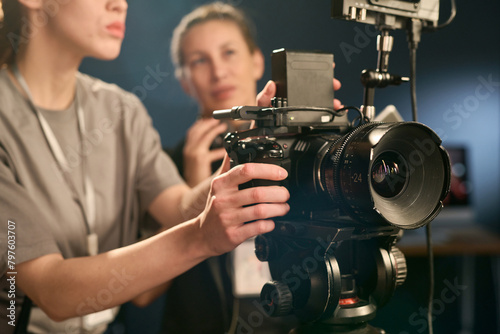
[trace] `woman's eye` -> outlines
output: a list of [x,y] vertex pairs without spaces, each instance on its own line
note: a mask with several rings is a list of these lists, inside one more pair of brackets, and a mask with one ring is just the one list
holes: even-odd
[[236,50],[230,49],[229,50],[225,50],[224,53],[226,56],[230,56],[236,53]]
[[190,63],[192,67],[193,66],[204,64],[206,62],[206,58],[196,58],[192,60],[191,61]]

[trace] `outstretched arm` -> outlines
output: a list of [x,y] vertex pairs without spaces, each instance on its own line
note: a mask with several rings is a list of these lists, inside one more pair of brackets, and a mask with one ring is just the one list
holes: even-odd
[[208,200],[202,214],[195,218],[138,243],[95,256],[65,259],[59,254],[50,254],[17,265],[17,285],[23,291],[54,320],[63,320],[67,318],[83,315],[119,305],[150,289],[163,283],[182,273],[207,258],[230,251],[246,239],[270,231],[274,228],[274,223],[269,218],[286,214],[290,208],[285,204],[290,195],[285,188],[275,186],[251,188],[239,191],[238,185],[253,179],[283,180],[286,176],[286,171],[278,166],[263,164],[248,164],[238,166],[213,179]]

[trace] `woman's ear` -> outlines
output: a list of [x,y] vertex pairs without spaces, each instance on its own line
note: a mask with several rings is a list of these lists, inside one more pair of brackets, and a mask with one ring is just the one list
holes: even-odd
[[264,73],[264,67],[265,69],[264,61],[264,57],[260,49],[258,48],[256,49],[255,49],[252,55],[254,66],[253,73],[254,71],[254,79],[259,81],[262,77]]

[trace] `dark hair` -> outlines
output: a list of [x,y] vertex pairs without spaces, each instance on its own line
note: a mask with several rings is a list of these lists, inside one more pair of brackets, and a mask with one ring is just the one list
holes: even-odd
[[178,78],[182,76],[182,68],[184,62],[181,45],[185,35],[193,26],[213,20],[225,20],[230,21],[236,24],[242,33],[246,43],[252,53],[258,48],[255,39],[255,29],[251,21],[245,15],[242,11],[228,4],[218,1],[213,3],[201,6],[184,16],[178,25],[174,30],[171,43],[171,56],[175,69],[175,73]]
[[16,0],[0,0],[1,8],[3,12],[3,19],[0,14],[0,69],[3,65],[12,63],[14,61],[15,53],[17,49],[21,32],[21,4]]

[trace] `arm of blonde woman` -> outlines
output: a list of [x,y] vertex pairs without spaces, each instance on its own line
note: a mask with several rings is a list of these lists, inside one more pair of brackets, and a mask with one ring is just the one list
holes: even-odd
[[[59,254],[49,254],[17,265],[17,285],[23,291],[53,320],[59,321],[76,316],[80,316],[119,305],[142,293],[168,281],[209,257],[222,254],[231,250],[248,238],[271,231],[274,227],[274,222],[268,218],[285,215],[289,211],[288,203],[289,193],[285,188],[275,186],[251,188],[239,191],[238,185],[253,179],[283,180],[286,176],[286,171],[278,166],[258,164],[247,164],[235,167],[228,172],[213,179],[209,197],[205,209],[198,217],[162,232],[138,243],[94,256],[65,259]],[[101,295],[106,292],[106,304],[99,303],[104,300]]]

